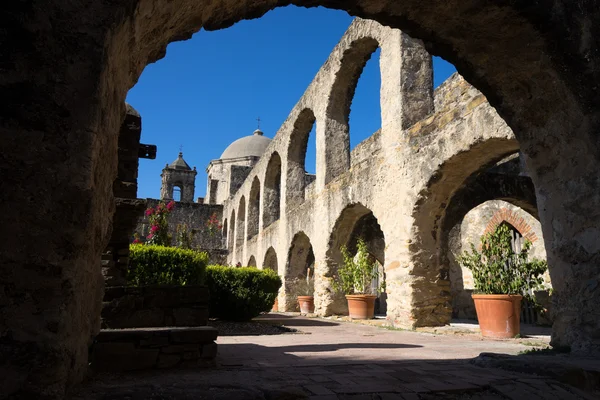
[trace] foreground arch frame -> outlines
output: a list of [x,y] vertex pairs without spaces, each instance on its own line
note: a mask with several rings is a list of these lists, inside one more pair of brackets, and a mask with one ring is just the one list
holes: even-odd
[[[142,0],[134,4],[56,1],[41,8],[35,0],[15,10],[8,4],[1,6],[0,23],[8,28],[3,34],[3,54],[7,61],[0,88],[2,96],[12,102],[1,109],[0,176],[9,177],[10,190],[2,190],[5,208],[11,210],[0,217],[2,226],[11,226],[11,234],[0,243],[2,287],[12,287],[0,310],[0,331],[11,333],[7,345],[18,354],[28,354],[48,367],[34,370],[32,365],[24,365],[10,390],[23,392],[22,383],[27,379],[29,392],[60,397],[68,384],[81,380],[87,367],[87,346],[97,329],[102,290],[99,256],[109,238],[114,207],[112,187],[116,175],[117,133],[124,114],[123,101],[145,66],[163,56],[168,42],[187,38],[200,29],[221,29],[245,18],[257,18],[274,7],[289,4],[275,0],[249,3],[221,0],[206,8],[203,2],[184,0],[156,2]],[[354,15],[375,19],[423,40],[428,50],[451,61],[467,80],[479,88],[515,132],[536,186],[537,198],[555,290],[557,315],[552,342],[583,351],[599,351],[598,334],[600,330],[599,289],[600,184],[597,178],[600,126],[599,100],[595,89],[600,81],[599,63],[600,11],[594,2],[548,0],[524,7],[519,3],[499,4],[495,1],[353,0],[344,2],[295,0],[293,4],[344,8]],[[70,20],[70,24],[40,24],[33,22],[50,18]],[[3,354],[8,370],[15,370],[15,357]],[[395,121],[382,113],[383,131]],[[399,253],[387,262],[404,262]],[[20,294],[47,293],[37,299]],[[70,37],[75,31],[79,40],[55,40]],[[58,233],[52,221],[63,221]],[[397,136],[386,144],[401,143]],[[34,25],[37,34],[28,34]]]

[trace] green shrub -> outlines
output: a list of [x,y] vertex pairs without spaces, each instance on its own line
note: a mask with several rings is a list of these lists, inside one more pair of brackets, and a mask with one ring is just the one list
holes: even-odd
[[247,321],[257,316],[262,312],[268,312],[272,307],[282,283],[281,278],[272,270],[260,270],[248,267],[236,268],[225,266],[212,265],[207,267],[206,283],[209,289],[210,295],[209,313],[211,317],[234,321]]
[[130,247],[130,265],[127,274],[127,278],[128,284],[133,286],[154,285],[158,284],[171,285],[204,284],[206,275],[206,267],[208,263],[208,257],[207,253],[173,247],[167,247],[155,245],[150,245],[132,244]]

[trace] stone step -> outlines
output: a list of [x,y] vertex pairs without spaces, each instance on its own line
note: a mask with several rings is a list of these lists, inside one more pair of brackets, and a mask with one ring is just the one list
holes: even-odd
[[96,338],[91,350],[91,367],[97,371],[122,371],[143,370],[159,368],[192,367],[206,367],[215,366],[215,360],[217,352],[217,344],[215,343],[218,333],[217,329],[207,326],[201,327],[177,327],[122,329],[111,329],[101,330]]

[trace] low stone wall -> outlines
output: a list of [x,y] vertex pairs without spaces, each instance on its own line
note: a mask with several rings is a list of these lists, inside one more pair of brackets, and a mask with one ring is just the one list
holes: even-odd
[[217,351],[217,345],[215,341],[217,337],[217,329],[210,327],[195,327],[193,328],[163,328],[141,329],[102,330],[96,338],[91,354],[91,368],[96,371],[121,371],[144,370],[158,368],[195,367],[214,367]]
[[102,311],[102,328],[118,329],[125,328],[136,328],[178,326],[194,327],[207,325],[208,319],[208,304],[209,294],[207,286],[158,286],[136,287],[106,287]]

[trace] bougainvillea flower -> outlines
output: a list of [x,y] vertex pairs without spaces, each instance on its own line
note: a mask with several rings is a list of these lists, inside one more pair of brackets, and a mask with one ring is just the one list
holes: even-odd
[[154,213],[154,209],[152,208],[148,208],[145,213],[146,216],[149,216],[153,214]]

